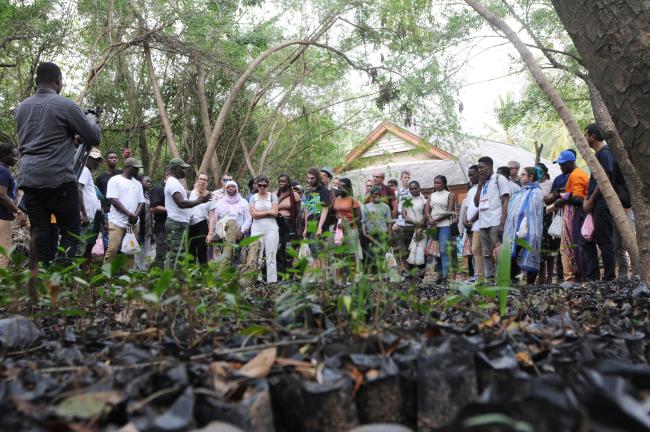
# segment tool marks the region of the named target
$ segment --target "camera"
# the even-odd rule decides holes
[[[77,179],[80,177],[87,160],[91,147],[82,141],[78,146],[75,152],[73,169]],[[99,119],[103,111],[103,109],[99,107],[95,108],[88,108],[83,111],[85,115],[92,114]]]

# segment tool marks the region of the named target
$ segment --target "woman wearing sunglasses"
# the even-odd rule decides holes
[[[269,178],[263,175],[257,176],[256,183],[258,192],[251,198],[250,205],[250,212],[252,219],[251,236],[262,236],[260,242],[263,246],[266,259],[266,271],[267,283],[273,283],[277,282],[277,269],[276,254],[278,249],[279,239],[279,228],[276,219],[278,215],[278,196],[269,191]]]

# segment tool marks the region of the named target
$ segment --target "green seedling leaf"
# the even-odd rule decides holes
[[[163,294],[169,287],[173,274],[171,269],[165,269],[162,273],[159,278],[156,282],[154,286],[153,292],[155,293],[158,298],[162,298]]]
[[[499,309],[501,317],[505,316],[507,309],[507,305],[508,291],[510,287],[511,267],[511,253],[512,243],[510,239],[504,236],[502,246],[498,257],[497,272],[497,282],[499,302]]]
[[[251,325],[242,330],[241,334],[245,336],[257,336],[267,334],[275,334],[275,331],[271,327],[262,325]]]
[[[264,236],[260,235],[256,235],[258,236],[253,236],[243,239],[239,244],[240,247],[245,247],[250,245],[254,243],[258,240]]]
[[[115,256],[110,264],[110,273],[109,277],[111,277],[117,274],[124,266],[127,260],[127,256],[123,254],[119,254]]]
[[[108,413],[111,406],[119,403],[122,399],[121,395],[117,392],[111,391],[105,391],[103,392],[94,392],[81,394],[69,397],[64,400],[57,406],[56,411],[58,416],[70,419],[90,419]]]
[[[346,308],[347,312],[351,310],[352,302],[352,297],[349,295],[346,295],[342,296],[343,303]]]
[[[498,413],[490,413],[471,417],[463,421],[463,428],[473,428],[490,425],[502,425],[507,426],[517,432],[534,432],[535,430],[532,425],[526,422],[516,420],[506,415]]]

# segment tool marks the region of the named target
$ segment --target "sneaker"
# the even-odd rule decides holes
[[[560,284],[560,288],[565,289],[570,289],[574,287],[575,283],[576,282],[570,281],[565,281]]]
[[[476,276],[473,276],[469,278],[467,282],[472,283],[476,282],[476,278],[477,280]]]

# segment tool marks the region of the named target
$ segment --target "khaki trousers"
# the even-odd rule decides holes
[[[472,248],[472,254],[474,261],[474,274],[476,277],[476,281],[482,281],[485,279],[484,274],[484,258],[482,252],[481,240],[480,235],[480,230],[472,232],[472,238],[471,242]]]
[[[108,246],[104,259],[105,263],[111,262],[113,258],[117,255],[121,248],[122,241],[127,230],[126,228],[122,228],[112,223],[109,223],[108,231],[109,235],[109,239]],[[133,225],[132,228],[135,235],[137,236],[139,229],[139,225]]]
[[[4,253],[0,253],[0,268],[8,268],[10,258],[4,254],[9,255],[12,242],[12,221],[0,219],[0,247],[4,248]]]

